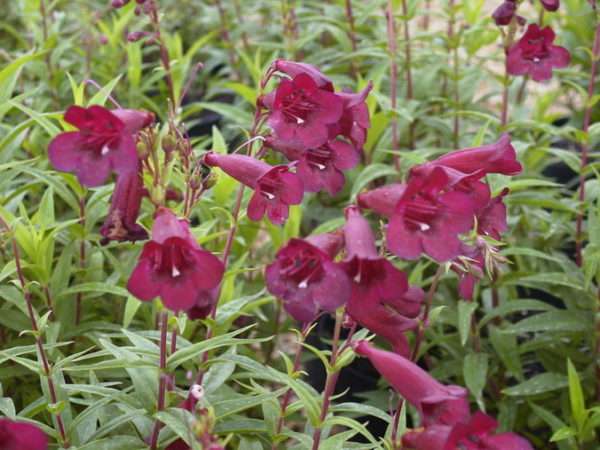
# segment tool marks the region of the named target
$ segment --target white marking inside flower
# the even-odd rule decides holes
[[[359,271],[356,276],[353,279],[356,283],[360,283],[361,279],[361,274]]]
[[[419,223],[419,227],[421,231],[428,231],[431,227],[427,224],[423,223]]]
[[[177,268],[177,267],[173,265],[172,268],[172,276],[175,278],[182,274],[181,273]]]
[[[298,284],[298,288],[303,289],[307,288],[308,285],[307,280],[306,278],[305,280],[304,280]]]
[[[275,195],[272,194],[267,192],[264,192],[264,195],[267,196],[268,199],[271,200],[275,198]]]
[[[305,121],[299,117],[296,117],[297,124],[301,124],[305,123]]]
[[[326,166],[322,164],[316,163],[317,168],[320,170],[324,170],[326,167]]]
[[[101,151],[101,155],[104,156],[109,153],[110,150],[108,146],[106,146],[106,145],[102,147]]]
[[[534,57],[533,60],[533,62],[538,63],[536,62],[540,62],[540,58]]]

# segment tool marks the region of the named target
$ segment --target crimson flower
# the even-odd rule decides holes
[[[407,449],[418,450],[453,450],[457,449],[472,450],[533,450],[531,444],[524,438],[514,433],[507,433],[491,434],[498,426],[497,422],[490,416],[480,411],[476,411],[467,423],[458,423],[454,425],[435,425],[427,427],[423,430],[414,430],[402,435],[402,443]]]
[[[143,240],[148,239],[148,234],[146,230],[136,223],[139,212],[144,191],[143,184],[139,170],[131,170],[118,176],[107,219],[100,229],[100,233],[104,238],[99,242],[105,246],[109,241],[114,240],[119,242]]]
[[[150,301],[157,296],[161,298],[166,307],[174,311],[187,310],[191,308],[213,306],[199,303],[216,301],[211,297],[204,297],[205,292],[216,288],[221,281],[224,271],[224,267],[220,260],[209,252],[201,248],[191,234],[186,220],[178,218],[173,212],[167,209],[161,209],[157,214],[152,230],[152,239],[144,245],[138,264],[128,280],[127,288],[131,294],[143,301]]]
[[[541,82],[546,81],[552,78],[552,68],[566,68],[570,61],[570,53],[563,47],[551,45],[555,38],[555,32],[548,26],[542,29],[536,24],[530,24],[522,38],[508,49],[506,64],[508,73],[512,75],[523,75],[529,73],[534,81]]]
[[[343,236],[339,233],[326,233],[326,234],[311,236],[305,239],[292,239],[277,252],[275,261],[267,266],[265,272],[265,282],[270,292],[277,297],[284,300],[284,307],[293,318],[302,322],[311,322],[319,308],[331,312],[344,304],[349,300],[351,292],[351,284],[344,270],[336,263],[332,261],[343,245]]]
[[[231,176],[256,191],[248,204],[248,217],[254,221],[260,221],[265,214],[274,225],[283,225],[289,217],[289,205],[301,204],[304,192],[302,182],[298,175],[290,171],[288,165],[272,166],[253,157],[234,154],[223,155],[208,151],[204,158],[204,163],[209,166],[214,166],[218,167]]]
[[[440,166],[451,170],[446,171],[452,185],[468,176],[469,179],[476,180],[482,178],[488,174],[495,173],[506,175],[516,175],[522,172],[522,166],[516,159],[516,154],[508,133],[504,133],[495,143],[487,145],[459,150],[446,154],[435,160],[412,168],[410,172],[410,176],[430,176],[433,170]]]
[[[46,450],[48,447],[48,438],[45,433],[36,426],[28,423],[17,422],[7,418],[0,418],[0,450]]]
[[[557,10],[560,6],[560,0],[540,0],[544,9],[552,12]]]
[[[317,85],[318,88],[331,92],[335,91],[334,90],[333,84],[330,78],[323,74],[318,67],[311,64],[288,61],[280,59],[276,59],[272,64],[273,68],[278,71],[284,73],[294,79],[297,75],[304,74],[309,75]]]
[[[363,150],[364,143],[366,142],[367,130],[371,126],[369,111],[366,103],[366,99],[373,86],[372,80],[360,93],[340,92],[336,93],[343,100],[343,112],[339,122],[339,133],[351,141],[353,145],[359,152]]]
[[[416,177],[410,179],[405,190],[396,207],[396,213],[390,221],[387,232],[387,240],[388,248],[395,254],[404,259],[414,259],[419,257],[423,252],[439,262],[449,261],[459,255],[461,242],[456,234],[464,233],[472,228],[475,208],[475,203],[472,197],[465,193],[454,190],[445,190],[449,183],[448,176],[443,168],[437,167],[431,171],[428,178]]]
[[[501,238],[500,232],[504,232],[508,231],[508,227],[506,219],[506,207],[503,202],[503,198],[509,193],[509,189],[505,187],[500,194],[490,200],[484,207],[480,208],[476,211],[477,225],[478,234],[482,235],[489,236],[496,240],[500,240]]]
[[[403,315],[409,316],[412,309],[412,304],[403,305],[402,299],[407,292],[408,286],[405,274],[394,266],[390,261],[380,256],[376,248],[374,238],[368,222],[360,213],[357,206],[351,206],[345,209],[346,218],[345,233],[347,258],[341,263],[352,281],[352,292],[348,307],[353,314],[366,314],[377,308],[381,302],[391,304]]]
[[[363,340],[353,342],[352,348],[358,354],[369,358],[377,370],[404,399],[418,410],[421,418],[421,426],[427,426],[439,424],[451,425],[467,421],[469,416],[469,404],[466,398],[468,389],[455,385],[445,385],[440,383],[417,365],[399,354],[374,348],[371,344]]]
[[[78,180],[83,186],[94,187],[101,185],[107,177],[111,168],[120,174],[137,168],[138,162],[138,156],[133,135],[143,127],[149,125],[153,119],[153,115],[146,112],[130,110],[117,110],[111,111],[99,105],[92,105],[88,109],[78,106],[70,106],[63,117],[65,121],[79,129],[79,131],[61,133],[52,140],[48,148],[48,156],[53,167],[58,171],[67,172],[76,170]]]
[[[303,182],[305,191],[310,192],[316,192],[325,187],[331,196],[337,195],[341,190],[345,182],[345,177],[341,170],[348,170],[356,167],[358,163],[358,155],[354,148],[345,141],[338,140],[327,142],[319,147],[314,149],[307,149],[300,158],[297,167],[297,173]]]
[[[410,347],[404,332],[417,328],[418,324],[414,319],[420,312],[421,308],[421,303],[425,295],[422,290],[414,286],[409,286],[408,290],[400,302],[395,303],[396,307],[404,312],[404,315],[393,309],[391,309],[382,304],[378,305],[375,309],[362,314],[353,310],[353,306],[357,303],[349,304],[346,308],[346,314],[359,325],[366,328],[386,340],[392,345],[393,351],[405,357],[409,357],[410,353]]]
[[[485,268],[485,259],[483,254],[479,248],[462,244],[461,249],[461,256],[455,259],[451,268],[458,275],[458,290],[459,296],[464,300],[471,302],[475,285],[483,276]]]
[[[506,0],[492,13],[492,17],[497,25],[508,25],[511,21],[516,11],[516,7],[515,0]]]
[[[376,189],[360,193],[357,197],[357,205],[362,208],[369,209],[384,217],[391,218],[395,213],[398,202],[403,195],[406,188],[406,184],[395,183],[393,184],[385,185]]]
[[[343,101],[339,96],[324,89],[320,89],[314,79],[307,72],[297,74],[292,80],[282,80],[277,89],[272,104],[270,116],[268,122],[281,140],[289,140],[298,139],[308,148],[316,148],[322,145],[329,137],[328,125],[337,123],[343,113]],[[269,102],[265,101],[267,107]]]

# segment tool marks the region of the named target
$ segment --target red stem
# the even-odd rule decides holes
[[[402,13],[405,18],[404,31],[405,47],[404,45],[406,64],[406,95],[408,101],[412,100],[414,96],[413,92],[411,46],[411,41],[409,25],[407,2],[406,0],[402,0]],[[415,148],[414,137],[414,122],[411,122],[408,126],[408,146],[411,151]]]
[[[11,235],[10,239],[15,261],[16,270],[24,297],[32,327],[36,336],[36,343],[42,362],[43,370],[47,380],[51,403],[55,405],[57,401],[56,391],[54,385],[51,373],[50,365],[48,361],[43,342],[41,338],[41,333],[37,325],[35,317],[34,309],[32,304],[31,295],[28,291],[20,259],[20,255],[14,234],[7,222],[0,216],[0,222],[3,226]],[[63,447],[68,448],[70,447],[60,412],[54,412],[56,422]]]
[[[395,110],[397,106],[397,64],[396,60],[397,48],[397,36],[394,18],[393,0],[388,0],[386,13],[387,21],[387,27],[388,49],[390,56],[390,106],[392,110]],[[392,116],[391,121],[392,145],[392,150],[396,152],[399,149],[397,117]],[[394,154],[394,167],[398,170],[400,169],[399,156],[398,154]]]
[[[166,383],[167,377],[165,373],[166,369],[167,351],[167,335],[169,313],[167,309],[161,313],[161,324],[160,347],[160,358],[159,365],[160,369],[157,408],[157,411],[163,411],[165,404],[165,399]],[[152,434],[150,446],[152,450],[155,450],[157,446],[158,436],[162,424],[160,421],[156,420]]]
[[[593,53],[594,57],[592,61],[590,78],[588,85],[588,94],[586,104],[592,97],[594,92],[595,82],[597,71],[598,60],[600,55],[600,21],[598,21],[596,26],[594,43],[593,48]],[[583,232],[583,224],[584,214],[577,215],[576,236],[576,263],[581,268],[583,264],[583,257],[582,252],[583,244],[582,240]],[[582,204],[585,200],[585,169],[587,165],[587,161],[589,149],[589,143],[585,142],[582,146],[582,153],[580,177],[579,200]],[[591,106],[587,104],[584,115],[583,132],[587,135],[591,119]]]

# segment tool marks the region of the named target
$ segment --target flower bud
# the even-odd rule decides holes
[[[142,160],[146,159],[149,155],[150,151],[149,150],[146,142],[142,140],[141,140],[136,143],[136,147],[139,158]]]
[[[202,188],[205,190],[209,190],[210,189],[216,185],[218,181],[218,174],[214,172],[212,172],[203,180],[202,184]]]

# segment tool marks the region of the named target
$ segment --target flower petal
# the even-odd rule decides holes
[[[78,165],[82,157],[82,148],[81,150],[82,141],[79,132],[67,132],[57,135],[50,143],[48,149],[48,155],[51,165],[57,170],[63,172],[68,172],[74,170]]]
[[[151,276],[152,270],[150,266],[150,262],[146,260],[141,260],[132,273],[127,283],[127,288],[130,293],[142,301],[150,301],[154,298],[157,297],[160,291],[160,284],[153,281]]]

